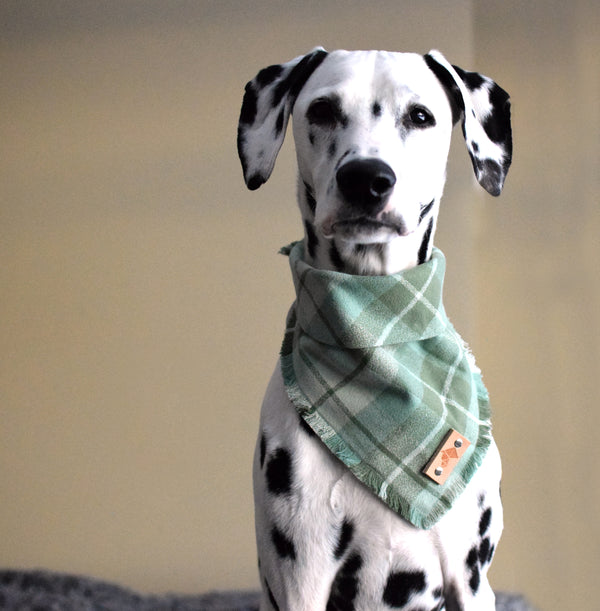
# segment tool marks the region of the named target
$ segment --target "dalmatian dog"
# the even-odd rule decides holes
[[[364,275],[387,275],[411,268],[430,259],[445,174],[452,128],[459,119],[477,180],[493,196],[500,194],[512,155],[509,95],[488,77],[453,66],[436,50],[425,55],[377,51],[328,51],[318,48],[308,54],[261,70],[246,87],[238,129],[238,148],[247,187],[253,191],[269,179],[291,115],[298,165],[297,197],[304,225],[305,255],[312,267]],[[302,420],[287,395],[279,365],[275,367],[261,410],[260,427],[253,468],[256,531],[262,589],[261,610],[317,611],[462,610],[488,611],[495,608],[495,598],[486,575],[504,525],[499,489],[502,465],[493,440],[484,461],[454,505],[430,530],[418,529],[400,517],[352,475]]]

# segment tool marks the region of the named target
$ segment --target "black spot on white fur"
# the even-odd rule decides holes
[[[489,555],[490,554],[491,546],[490,539],[487,537],[482,540],[478,551],[478,555],[479,561],[481,565],[487,564]]]
[[[255,121],[257,113],[257,104],[258,98],[257,93],[252,83],[247,83],[244,96],[239,120],[242,125],[250,125]]]
[[[492,512],[491,508],[487,508],[482,514],[480,519],[479,526],[479,535],[484,536],[488,530],[491,522]]]
[[[289,75],[276,85],[273,95],[272,106],[277,107],[280,103],[283,97],[287,94],[294,101],[306,81],[309,77],[325,58],[327,56],[327,52],[321,50],[306,55],[291,71]]]
[[[433,225],[433,219],[431,219],[423,237],[423,239],[419,249],[418,258],[418,263],[420,264],[424,263],[427,259],[427,255],[429,251],[429,245],[432,237]]]
[[[466,71],[454,65],[453,68],[461,78],[467,87],[470,91],[474,91],[480,88],[485,84],[485,80],[479,73]]]
[[[266,452],[266,441],[265,434],[263,433],[260,438],[260,466],[261,470],[263,468]]]
[[[383,595],[383,602],[393,608],[403,608],[411,599],[415,595],[425,591],[426,585],[426,579],[424,571],[406,572],[401,571],[391,573],[387,580]]]
[[[319,242],[315,229],[313,225],[310,221],[306,220],[304,222],[305,227],[305,231],[307,242],[307,247],[308,253],[311,258],[314,258]]]
[[[490,101],[493,111],[486,118],[483,123],[484,129],[489,138],[495,143],[502,144],[508,149],[509,154],[512,154],[512,147],[510,121],[510,111],[509,94],[494,82],[488,92]]]
[[[256,79],[256,83],[261,87],[266,87],[272,83],[280,76],[284,69],[280,64],[276,64],[263,69],[257,74]]]
[[[354,553],[347,559],[338,571],[332,584],[329,598],[326,607],[326,611],[354,611],[355,607],[355,600],[358,593],[359,583],[358,575],[363,563],[362,557],[358,554]]]
[[[419,224],[420,224],[431,210],[435,202],[435,199],[430,202],[422,207],[420,213],[419,220]]]
[[[271,530],[271,539],[277,553],[282,559],[287,559],[296,560],[296,550],[293,542],[288,538],[274,525]]]
[[[487,534],[491,525],[492,511],[489,506],[482,512],[478,527],[478,533],[481,540],[478,545],[472,546],[465,560],[466,569],[469,574],[469,586],[473,594],[476,594],[479,588],[481,580],[481,569],[492,560],[495,548]]]
[[[344,520],[340,529],[338,541],[336,547],[334,551],[334,557],[338,560],[342,558],[349,546],[352,540],[354,532],[354,527],[352,523],[348,520]]]
[[[471,575],[469,582],[469,586],[474,596],[478,591],[480,585],[481,579],[480,571],[477,565],[472,568]]]
[[[292,460],[289,452],[282,448],[278,448],[268,460],[266,470],[266,477],[268,489],[272,494],[285,494],[290,492],[292,484]]]
[[[473,569],[477,564],[478,560],[478,550],[476,546],[475,546],[470,549],[470,550],[467,556],[466,561],[466,565],[469,569]]]

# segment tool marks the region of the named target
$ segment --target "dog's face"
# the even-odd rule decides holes
[[[307,256],[316,266],[361,274],[387,274],[427,261],[433,246],[433,236],[446,174],[446,164],[453,124],[462,117],[462,130],[478,182],[492,195],[499,195],[512,157],[509,95],[488,77],[453,66],[436,50],[424,55],[375,51],[336,51],[329,53],[320,48],[284,64],[267,67],[247,84],[238,129],[238,149],[248,188],[258,189],[270,176],[291,115],[299,169],[298,198],[305,225]]]
[[[337,51],[329,54],[304,85],[296,101],[293,112],[293,129],[301,184],[315,200],[314,226],[325,238],[336,238],[344,243],[366,244],[387,242],[415,232],[422,222],[424,213],[434,214],[444,186],[446,164],[453,124],[451,106],[442,85],[419,54]]]

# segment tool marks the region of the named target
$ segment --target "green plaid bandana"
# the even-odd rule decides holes
[[[488,395],[472,356],[446,316],[442,303],[445,258],[440,250],[434,249],[430,261],[392,276],[360,276],[315,269],[303,261],[303,242],[297,242],[282,250],[289,257],[297,298],[290,312],[281,352],[282,372],[288,395],[302,417],[328,448],[367,486],[401,516],[419,528],[429,529],[450,509],[483,460],[491,440]],[[422,472],[451,428],[465,437],[470,445],[444,484],[435,483]]]

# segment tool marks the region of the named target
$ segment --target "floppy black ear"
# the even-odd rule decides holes
[[[284,139],[288,122],[295,100],[306,81],[327,55],[324,49],[318,47],[306,55],[298,57],[284,64],[270,66],[260,71],[255,78],[246,85],[238,126],[237,146],[246,184],[250,190],[257,189],[270,177],[276,158]]]
[[[487,77],[475,72],[467,72],[456,66],[452,66],[439,51],[432,50],[424,57],[428,66],[436,75],[448,93],[449,97],[462,117],[462,128],[468,150],[478,182],[492,195],[497,196],[501,193],[506,175],[512,159],[512,138],[509,94],[493,81]]]

